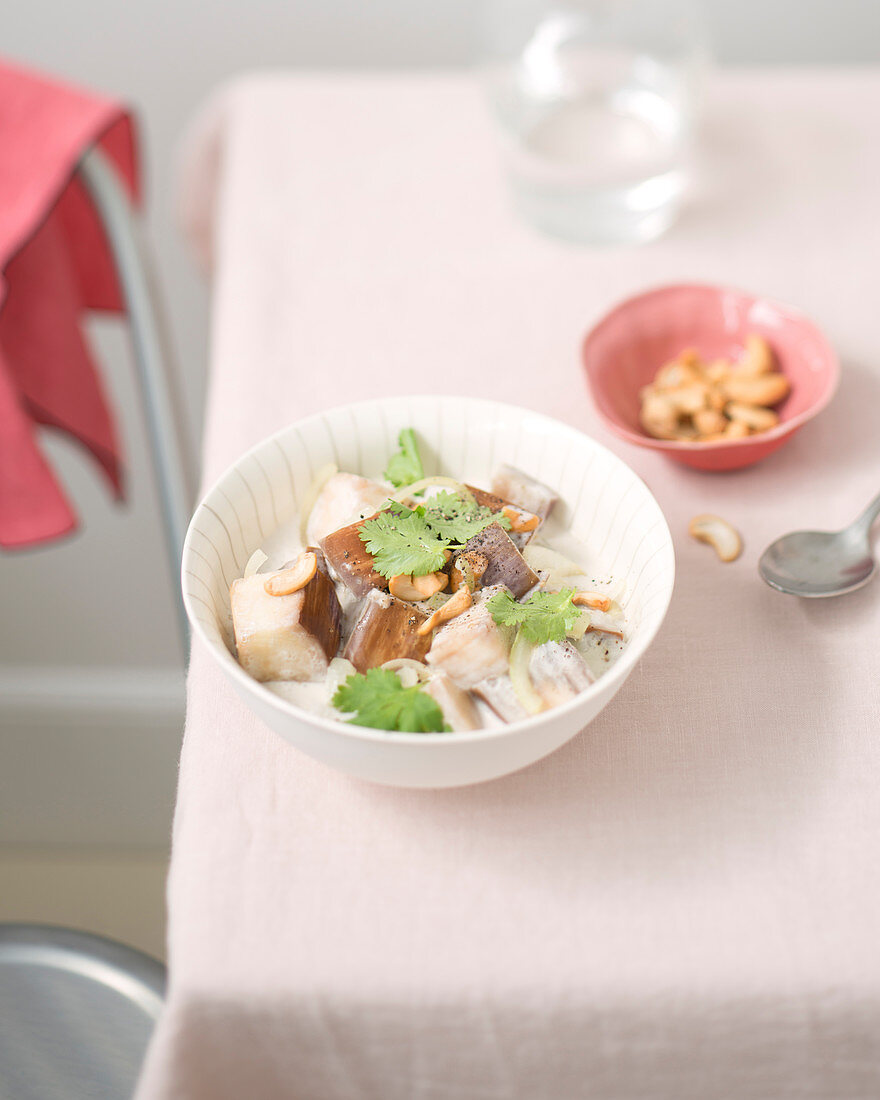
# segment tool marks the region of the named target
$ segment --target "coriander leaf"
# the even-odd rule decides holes
[[[499,592],[488,601],[487,606],[496,624],[503,625],[519,626],[523,635],[527,640],[539,645],[551,641],[562,641],[583,613],[572,603],[573,589],[565,589],[557,593],[537,592],[522,603],[517,602],[509,592]]]
[[[400,450],[389,459],[388,466],[384,473],[384,477],[396,487],[407,485],[424,478],[424,472],[415,435],[413,429],[407,428],[400,432],[398,438],[398,445]]]
[[[478,504],[473,498],[468,499],[461,494],[444,491],[425,501],[425,520],[429,527],[443,537],[458,545],[464,545],[468,540],[496,521],[503,527],[509,528],[510,520],[501,513],[495,513],[487,506]]]
[[[400,574],[424,575],[439,570],[445,564],[448,541],[429,528],[420,509],[413,511],[393,501],[389,508],[357,528],[359,537],[373,557],[375,570],[387,579]]]
[[[390,731],[413,732],[442,732],[450,730],[444,721],[442,710],[434,699],[422,690],[420,686],[404,687],[393,670],[373,668],[364,674],[354,673],[337,689],[332,699],[332,705],[341,711],[354,714],[348,720],[351,724]]]

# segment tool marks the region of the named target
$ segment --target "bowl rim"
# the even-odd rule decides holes
[[[303,720],[330,733],[373,743],[429,747],[440,744],[453,745],[493,740],[516,733],[542,728],[581,708],[594,697],[621,686],[653,641],[665,619],[673,594],[676,572],[674,544],[666,517],[646,482],[625,462],[597,440],[569,424],[525,407],[481,397],[464,397],[451,394],[418,394],[366,399],[338,405],[295,420],[257,442],[233,460],[202,494],[189,523],[184,541],[181,564],[181,585],[185,608],[193,630],[218,664],[227,671],[240,690],[285,716]],[[427,733],[378,730],[319,715],[277,695],[247,673],[225,646],[210,638],[192,604],[187,575],[193,557],[192,536],[205,507],[241,463],[274,443],[291,431],[343,410],[388,407],[389,402],[436,402],[442,400],[461,401],[544,421],[552,428],[583,439],[621,467],[641,486],[656,514],[651,530],[658,526],[663,543],[653,554],[663,552],[666,559],[664,574],[668,581],[655,621],[630,639],[615,664],[573,699],[538,715],[499,726],[462,731]]]
[[[620,300],[608,309],[587,332],[581,343],[581,361],[595,408],[604,424],[618,436],[636,445],[669,452],[708,453],[751,447],[787,437],[821,412],[832,400],[839,386],[841,368],[838,356],[822,329],[801,310],[781,300],[726,285],[698,282],[663,284],[649,288]],[[761,433],[740,439],[709,441],[662,440],[637,432],[620,422],[607,404],[603,390],[596,382],[589,360],[591,346],[602,330],[622,313],[651,299],[677,291],[696,292],[715,296],[728,295],[747,300],[751,304],[762,302],[776,309],[811,331],[817,337],[828,364],[824,391],[807,409]]]

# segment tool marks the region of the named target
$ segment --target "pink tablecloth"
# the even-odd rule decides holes
[[[792,527],[843,525],[879,489],[880,339],[877,293],[880,72],[763,71],[720,75],[711,86],[702,185],[693,207],[667,238],[646,248],[593,251],[542,239],[510,213],[478,89],[466,76],[254,77],[230,89],[201,138],[189,183],[199,182],[196,222],[212,227],[215,270],[212,379],[203,474],[208,481],[258,438],[320,407],[385,391],[455,391],[517,399],[597,434],[645,476],[671,521],[679,563],[678,587],[663,634],[612,705],[576,741],[534,768],[483,787],[443,792],[390,791],[344,778],[298,754],[253,718],[198,649],[193,658],[170,883],[170,992],[141,1086],[139,1099],[486,1100],[865,1098],[880,1095],[880,912],[877,876],[880,827],[880,583],[839,601],[805,603],[770,592],[757,578],[756,561],[766,541]],[[622,294],[669,280],[719,280],[793,301],[823,324],[846,364],[841,392],[829,411],[762,466],[735,475],[699,475],[604,437],[586,398],[576,355],[583,330]],[[746,552],[729,567],[684,534],[688,516],[718,510],[745,532]]]

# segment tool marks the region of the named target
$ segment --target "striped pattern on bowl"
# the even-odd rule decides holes
[[[182,577],[185,605],[196,631],[246,700],[279,732],[301,748],[341,769],[378,781],[420,786],[442,786],[477,781],[513,770],[551,751],[589,721],[620,686],[659,628],[670,599],[674,573],[672,542],[663,515],[644,483],[618,458],[576,429],[530,411],[489,401],[443,396],[380,399],[336,408],[294,424],[251,449],[220,478],[196,510],[184,546]],[[229,617],[229,584],[242,574],[249,556],[281,525],[295,516],[319,469],[328,463],[370,477],[380,477],[402,427],[414,427],[420,438],[425,469],[486,486],[496,465],[511,463],[554,488],[562,499],[554,516],[583,542],[589,566],[621,583],[620,597],[632,633],[625,652],[609,672],[572,703],[508,728],[461,734],[388,734],[319,718],[279,698],[248,677],[234,660]],[[474,752],[470,770],[463,745],[495,744],[519,729],[563,729],[567,736],[532,737],[534,752]],[[463,764],[435,768],[429,757],[441,758],[459,755]],[[359,751],[344,749],[357,742]]]

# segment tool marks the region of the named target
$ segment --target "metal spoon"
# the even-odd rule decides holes
[[[801,531],[788,534],[775,541],[764,551],[759,562],[759,572],[767,584],[781,592],[811,598],[837,596],[854,590],[866,584],[873,576],[876,566],[869,539],[872,524],[880,513],[880,494],[852,524],[838,532]]]

